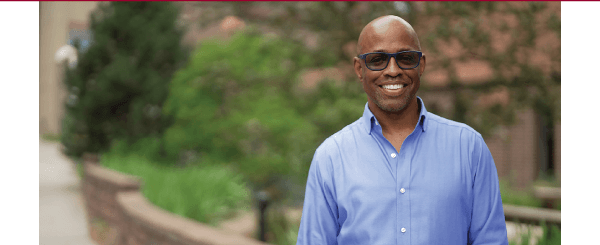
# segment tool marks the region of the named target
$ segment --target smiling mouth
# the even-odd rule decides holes
[[[396,90],[401,89],[405,86],[402,84],[390,84],[388,85],[382,85],[378,86],[380,87],[387,90]]]

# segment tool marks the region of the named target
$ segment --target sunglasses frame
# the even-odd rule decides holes
[[[370,70],[374,71],[378,71],[385,70],[389,64],[391,57],[394,57],[395,61],[399,68],[405,70],[409,69],[413,69],[419,66],[420,64],[420,60],[423,55],[421,51],[403,51],[395,53],[377,52],[367,53],[358,55],[357,57],[361,59],[365,62],[366,67]],[[366,60],[366,56],[370,54],[383,54],[387,55],[386,66],[381,69],[373,69],[369,67]],[[399,65],[396,56],[402,54],[403,53],[417,53],[419,56],[417,64],[413,67],[409,68],[404,68]]]

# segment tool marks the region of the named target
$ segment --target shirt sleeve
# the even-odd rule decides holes
[[[303,209],[300,226],[298,234],[297,245],[330,245],[337,244],[337,236],[339,232],[337,204],[332,183],[331,157],[320,149],[317,149],[310,167],[306,187]]]
[[[473,184],[473,204],[471,224],[468,234],[468,244],[473,245],[508,245],[506,226],[501,197],[497,172],[491,153],[481,136],[477,136],[475,141],[472,158],[473,163],[475,167],[475,174]]]

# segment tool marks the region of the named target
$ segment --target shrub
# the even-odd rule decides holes
[[[161,114],[161,109],[168,92],[168,85],[172,75],[185,59],[180,43],[182,32],[176,26],[178,10],[172,3],[158,2],[112,2],[108,4],[100,4],[97,10],[91,14],[90,19],[93,38],[91,45],[85,52],[80,52],[78,64],[74,70],[67,70],[64,81],[70,93],[66,105],[66,115],[63,122],[64,135],[61,140],[66,148],[66,153],[73,156],[79,156],[84,152],[101,152],[108,149],[113,138],[123,138],[132,142],[140,138],[160,134],[168,124],[168,119]]]
[[[218,166],[192,166],[181,169],[181,168],[166,167],[150,160],[147,156],[135,153],[123,155],[119,153],[118,147],[125,148],[121,142],[117,142],[116,146],[110,152],[103,155],[101,159],[101,165],[125,173],[141,177],[143,181],[142,193],[151,202],[159,207],[176,214],[193,219],[200,222],[215,225],[220,221],[229,217],[240,209],[248,209],[249,201],[249,191],[241,176],[226,168]]]
[[[170,93],[164,107],[164,114],[174,117],[173,123],[166,131],[163,138],[167,156],[180,162],[185,162],[182,158],[189,152],[197,164],[205,159],[214,159],[229,163],[244,174],[246,179],[257,185],[263,185],[279,176],[292,174],[295,165],[306,161],[303,156],[315,149],[317,143],[315,126],[295,109],[293,104],[297,103],[290,90],[300,70],[311,65],[310,58],[298,45],[276,38],[260,36],[250,31],[238,34],[225,43],[216,40],[205,42],[194,53],[187,67],[177,72],[171,84]]]

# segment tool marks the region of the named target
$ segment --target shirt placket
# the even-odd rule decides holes
[[[397,152],[394,146],[382,135],[382,130],[377,121],[376,122],[376,137],[378,142],[387,161],[391,166],[396,184],[396,227],[396,238],[397,244],[409,244],[410,238],[410,233],[408,232],[410,216],[407,188],[406,187],[410,176],[405,174],[408,172],[400,168],[406,168],[407,162],[406,154],[403,153],[408,151],[404,149],[408,139],[404,143],[399,153]]]
[[[413,138],[411,133],[405,140],[397,156],[396,179],[397,184],[396,189],[397,212],[398,214],[397,224],[398,244],[406,245],[410,243],[411,230],[410,223],[410,169],[412,154],[410,154],[413,144]]]
[[[397,206],[399,211],[398,220],[398,224],[399,244],[411,244],[411,234],[414,232],[411,228],[411,203],[410,199],[411,193],[410,183],[411,177],[411,168],[413,156],[417,147],[416,145],[419,137],[422,132],[419,123],[415,129],[404,141],[399,153],[396,177],[397,175]]]
[[[396,230],[397,244],[407,245],[410,244],[411,231],[410,220],[411,222],[410,201],[410,195],[411,163],[412,157],[415,150],[415,143],[421,132],[419,124],[413,131],[403,142],[400,152],[396,152],[395,147],[383,136],[381,127],[377,121],[375,121],[376,127],[376,138],[384,154],[394,173],[394,177],[396,181]]]

